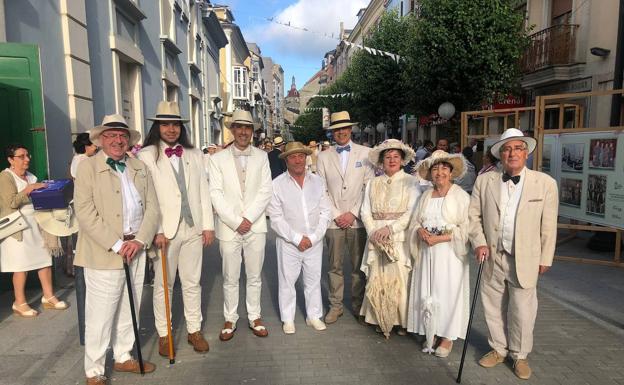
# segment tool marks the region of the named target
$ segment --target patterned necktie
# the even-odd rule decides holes
[[[518,184],[520,180],[520,175],[513,176],[513,177],[506,173],[503,173],[502,177],[502,181],[505,182],[506,182],[509,180],[511,180],[514,184]]]
[[[113,170],[114,171],[124,172],[126,166],[125,162],[121,161],[117,161],[109,157],[108,157],[106,161],[106,162]]]
[[[170,158],[172,155],[176,155],[179,159],[182,156],[183,152],[183,147],[180,145],[178,145],[174,147],[173,148],[169,147],[165,149],[165,155]]]
[[[342,153],[344,151],[350,152],[351,148],[351,146],[349,145],[348,145],[341,147],[337,147],[336,150],[338,154]]]

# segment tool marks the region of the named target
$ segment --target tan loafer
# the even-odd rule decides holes
[[[531,377],[532,371],[528,363],[528,359],[518,359],[514,361],[514,374],[519,378],[524,380],[528,380]]]
[[[260,317],[250,323],[249,327],[252,331],[255,336],[260,337],[264,337],[268,336],[268,331],[264,325]]]
[[[115,362],[113,368],[116,372],[127,372],[131,373],[140,374],[140,369],[139,362],[134,359],[130,359],[122,363]],[[156,367],[153,363],[143,360],[144,368],[144,373],[149,373],[154,372]]]
[[[102,375],[97,375],[99,376],[90,377],[86,379],[86,384],[89,385],[106,385],[107,377],[106,377]]]
[[[342,309],[337,309],[331,308],[325,317],[325,322],[326,324],[330,324],[335,323],[338,319],[340,317],[344,314]]]
[[[478,362],[480,366],[487,368],[491,368],[505,361],[505,356],[500,355],[496,350],[491,350],[491,351],[485,354]]]
[[[220,333],[219,338],[222,342],[228,341],[233,338],[236,327],[232,322],[228,321],[224,323],[224,326]]]
[[[209,345],[200,331],[193,333],[189,333],[187,337],[187,342],[192,345],[195,351],[201,353],[205,353],[209,351]]]
[[[168,337],[166,336],[164,337],[159,337],[159,355],[164,357],[168,357],[169,355],[169,348]]]

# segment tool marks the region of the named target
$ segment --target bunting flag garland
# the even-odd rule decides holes
[[[320,94],[312,95],[311,98],[320,97],[334,98],[341,97],[356,97],[356,94],[354,93],[342,93],[338,94]]]
[[[358,49],[362,49],[371,54],[377,56],[384,56],[392,58],[394,61],[398,63],[400,59],[400,55],[384,51],[354,43],[349,42],[345,40],[341,41],[346,45],[350,47],[354,47]]]
[[[320,107],[311,107],[307,108],[304,108],[304,112],[323,111],[321,110],[324,108]]]

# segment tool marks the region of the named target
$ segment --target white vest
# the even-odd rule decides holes
[[[498,246],[499,250],[503,250],[512,255],[514,254],[513,246],[515,230],[515,220],[517,211],[522,193],[526,172],[523,170],[521,174],[521,178],[518,184],[514,185],[512,181],[502,182],[501,180],[501,191],[500,204],[501,209],[499,227],[501,230],[499,244]]]

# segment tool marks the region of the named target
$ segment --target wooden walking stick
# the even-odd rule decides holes
[[[456,379],[456,383],[461,383],[461,378],[466,354],[471,327],[477,300],[478,292],[484,261],[479,262],[479,267],[476,280],[474,293],[470,310],[469,319],[467,330],[462,353],[458,374]]]
[[[170,312],[169,292],[168,285],[168,274],[166,258],[166,242],[165,245],[161,250],[161,260],[163,280],[164,294],[166,317],[167,330],[169,357],[169,364],[175,364],[175,359],[173,347],[173,339]]]
[[[130,308],[135,339],[136,348],[137,352],[137,357],[139,364],[140,371],[141,375],[144,375],[144,364],[141,352],[139,335],[137,319],[135,312],[135,310],[133,294],[131,278],[128,264],[126,259],[124,256],[123,261],[126,278],[127,288],[129,299]]]

